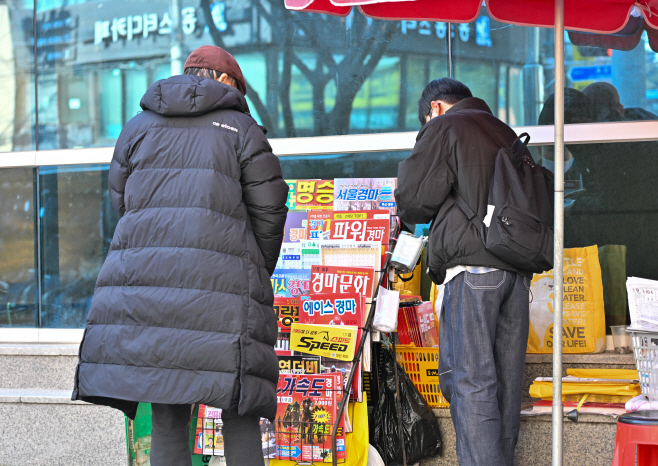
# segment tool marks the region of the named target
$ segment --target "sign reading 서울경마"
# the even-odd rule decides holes
[[[296,351],[340,360],[351,361],[354,357],[358,327],[354,326],[345,326],[302,324],[293,323],[291,327],[290,348]]]

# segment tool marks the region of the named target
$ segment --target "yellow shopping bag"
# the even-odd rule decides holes
[[[584,248],[564,249],[564,295],[562,344],[564,353],[596,353],[605,351],[605,318],[602,279],[597,246],[591,246]],[[553,353],[553,270],[533,276],[530,297],[530,326],[527,353]]]
[[[401,274],[395,277],[395,281],[391,284],[391,289],[399,291],[401,295],[421,296],[421,266],[419,263],[411,274]]]

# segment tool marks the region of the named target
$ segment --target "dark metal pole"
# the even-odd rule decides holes
[[[365,341],[370,335],[375,314],[376,302],[379,290],[388,278],[388,270],[391,255],[389,250],[383,269],[380,273],[380,278],[378,282],[372,298],[371,304],[364,328],[364,332],[360,341],[353,360],[353,368],[350,372],[347,382],[343,385],[343,397],[339,405],[333,427],[332,436],[332,450],[333,448],[332,462],[333,466],[337,466],[337,434],[339,423],[349,399],[349,394],[357,371],[356,368],[363,352]]]
[[[37,44],[37,0],[33,0],[33,45],[34,63],[33,61],[34,69],[34,84],[35,106],[35,150],[39,151],[39,105],[38,82],[38,78],[37,53],[38,49]]]
[[[452,23],[447,23],[447,41],[448,73],[448,77],[452,78],[454,77],[453,66],[453,57],[452,34]]]
[[[38,328],[42,328],[42,283],[43,277],[42,268],[42,236],[41,199],[40,168],[36,166],[33,171],[33,175],[34,179],[33,183],[34,189],[34,194],[33,199],[35,222],[35,257],[36,261],[35,274],[35,278],[37,281],[37,320]]]
[[[395,398],[396,412],[398,419],[398,424],[399,440],[402,448],[403,466],[407,466],[406,456],[406,452],[404,440],[402,417],[400,399],[400,392],[398,372],[398,366],[396,354],[395,339],[391,337],[392,348],[394,363],[394,372],[396,388],[396,396]]]

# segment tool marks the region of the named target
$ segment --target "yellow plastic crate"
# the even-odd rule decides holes
[[[448,408],[449,404],[443,396],[440,390],[438,373],[439,355],[439,348],[418,348],[411,346],[396,346],[397,360],[427,402],[430,407],[435,408]]]

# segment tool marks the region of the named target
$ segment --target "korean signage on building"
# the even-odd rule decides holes
[[[171,34],[172,30],[173,22],[168,11],[164,11],[160,16],[158,13],[148,13],[124,16],[110,20],[99,20],[95,22],[94,33],[94,44],[98,45],[111,38],[111,42],[116,42],[122,38],[130,41],[135,37],[139,37],[148,38],[150,34]],[[183,34],[189,35],[195,32],[198,20],[196,14],[196,9],[193,7],[186,7],[181,9],[180,14],[181,27]]]
[[[477,45],[481,46],[492,47],[492,42],[490,36],[489,18],[485,16],[481,16],[475,23],[475,31],[470,23],[454,24],[452,28],[452,37],[458,38],[463,42],[469,42],[473,36]],[[416,34],[423,36],[430,36],[434,35],[440,39],[444,39],[448,32],[448,23],[442,22],[416,21],[400,21],[400,30],[403,35]]]
[[[202,45],[213,44],[206,16],[198,0],[179,0],[176,9],[169,0],[134,0],[130,2],[115,0],[100,2],[86,2],[43,11],[37,14],[37,26],[41,34],[37,41],[39,58],[42,64],[77,64],[133,60],[170,55],[174,40],[178,40],[184,55]],[[229,47],[271,42],[271,29],[256,25],[261,23],[257,18],[257,12],[250,1],[229,3],[219,0],[210,3],[210,19],[214,28],[221,34],[224,46]]]

